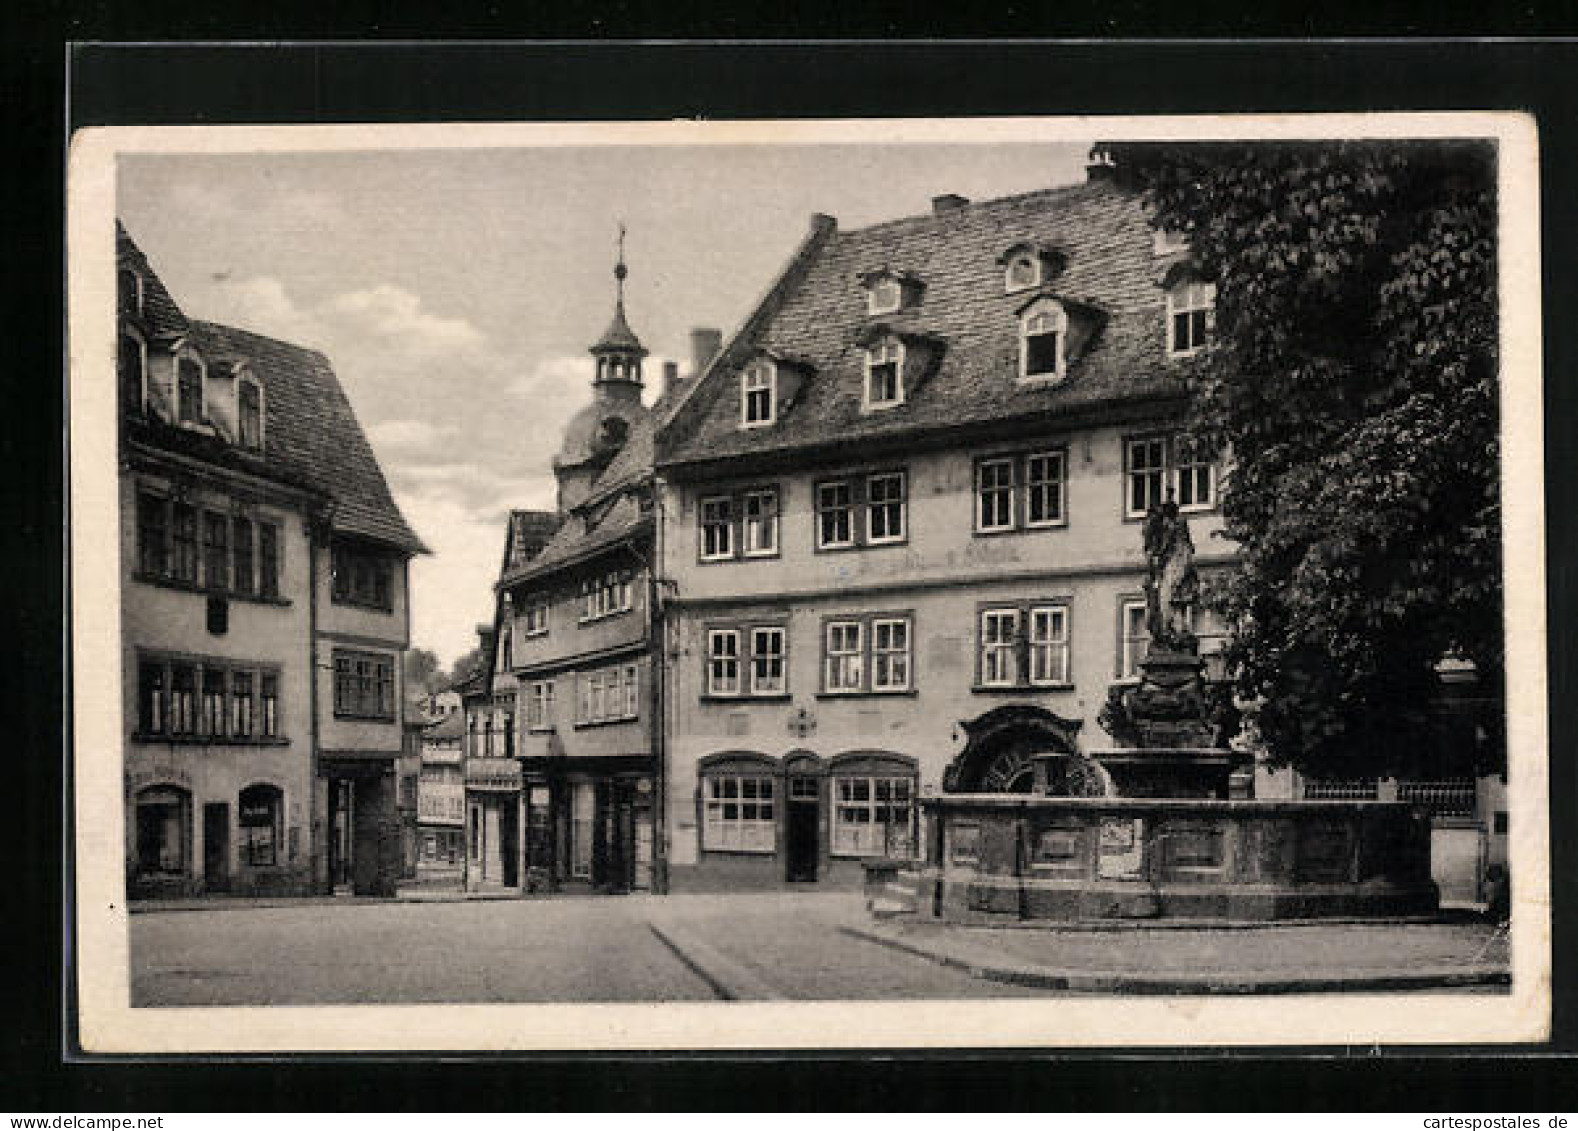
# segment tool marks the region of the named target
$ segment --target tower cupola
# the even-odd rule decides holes
[[[625,227],[621,224],[619,231],[618,256],[614,272],[616,283],[616,301],[613,319],[601,337],[589,350],[595,360],[594,392],[598,401],[639,402],[643,388],[642,363],[648,352],[629,325],[624,308],[624,285],[628,272],[624,256]]]

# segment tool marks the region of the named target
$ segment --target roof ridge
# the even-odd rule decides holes
[[[840,231],[839,235],[844,237],[869,234],[887,228],[927,221],[952,222],[955,217],[995,206],[1029,201],[1033,199],[1080,194],[1092,190],[1100,191],[1110,187],[1103,182],[1082,181],[1051,186],[979,200],[972,200],[940,216],[935,212],[915,213]]]

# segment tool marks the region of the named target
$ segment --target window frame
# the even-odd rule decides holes
[[[910,538],[909,515],[909,468],[889,466],[847,473],[815,480],[812,487],[815,515],[813,550],[818,553],[887,547],[907,544]],[[871,534],[873,514],[876,507],[898,507],[898,533],[875,537]],[[826,517],[847,511],[849,541],[833,542],[824,540]],[[873,501],[872,482],[895,478],[899,484],[898,498]],[[840,489],[847,491],[848,504],[829,506],[823,492]]]
[[[1018,336],[1019,354],[1018,381],[1030,383],[1049,383],[1064,380],[1067,369],[1067,346],[1069,323],[1068,313],[1063,304],[1049,296],[1030,302],[1019,315]],[[1056,334],[1053,370],[1031,373],[1029,369],[1032,337],[1041,337],[1047,334]],[[1053,328],[1032,333],[1030,324],[1044,315],[1050,315],[1054,322]]]
[[[904,305],[904,287],[902,281],[891,274],[883,273],[871,279],[867,287],[867,314],[872,316],[898,312]],[[891,287],[892,299],[890,303],[879,302],[879,292]]]
[[[1021,247],[1009,255],[1004,265],[1003,285],[1005,294],[1021,293],[1040,286],[1044,275],[1042,257],[1030,248]],[[1014,277],[1015,267],[1026,263],[1030,268],[1030,278],[1026,281],[1016,281]]]
[[[238,854],[242,866],[252,868],[279,867],[284,829],[285,796],[282,788],[270,782],[254,782],[237,791],[237,803]],[[246,799],[249,794],[266,797],[269,816],[266,822],[249,821],[246,816]],[[268,849],[266,859],[257,859],[259,843],[248,832],[255,829],[268,829],[268,836],[262,839]]]
[[[864,379],[862,383],[862,413],[883,411],[903,405],[906,401],[905,372],[906,348],[902,340],[890,334],[868,345],[864,352]],[[892,398],[877,399],[874,395],[874,378],[877,368],[892,365],[894,394]]]
[[[733,495],[708,495],[697,500],[698,525],[698,558],[700,562],[707,563],[733,560],[736,556],[734,529],[736,523]],[[722,530],[722,539],[713,541],[721,548],[709,549],[708,529]],[[721,517],[715,512],[709,520],[708,507],[723,507]]]
[[[1034,448],[994,452],[974,458],[972,514],[974,535],[989,536],[1066,528],[1068,524],[1069,478],[1068,448],[1065,443]],[[1031,519],[1032,495],[1038,485],[1057,483],[1058,516],[1054,519]],[[997,493],[1006,493],[1006,522],[988,525],[983,520],[984,493],[988,490]],[[1053,480],[1035,481],[1031,479],[1032,464],[1039,460],[1056,461],[1058,476]],[[984,487],[987,468],[1008,467],[1008,483]]]
[[[634,608],[634,571],[628,567],[600,572],[595,575],[583,577],[580,583],[580,607],[577,618],[578,626],[582,627],[632,612]]]
[[[1122,439],[1123,466],[1122,489],[1123,520],[1131,522],[1144,521],[1150,508],[1135,509],[1134,504],[1134,481],[1137,474],[1160,475],[1160,497],[1157,502],[1165,501],[1170,494],[1175,501],[1179,498],[1182,468],[1205,469],[1209,497],[1205,500],[1178,505],[1181,514],[1208,513],[1217,509],[1221,479],[1220,455],[1193,459],[1186,465],[1180,464],[1178,453],[1180,441],[1190,444],[1192,455],[1194,440],[1186,433],[1149,431],[1125,435]],[[1134,467],[1134,448],[1141,445],[1161,444],[1161,468],[1147,467],[1140,473]]]
[[[776,423],[778,414],[778,398],[777,391],[778,379],[777,364],[769,359],[757,359],[746,365],[740,372],[740,403],[739,428],[746,429],[769,427]],[[764,395],[765,403],[765,415],[758,418],[752,415],[753,395]]]
[[[333,674],[332,703],[334,718],[384,723],[397,721],[397,682],[396,667],[392,654],[367,650],[335,647],[332,651],[331,661]],[[353,682],[355,690],[347,693]],[[342,671],[342,663],[349,666]]]
[[[914,771],[900,772],[895,767],[882,770],[871,769],[858,772],[842,772],[835,768],[828,773],[830,810],[828,840],[830,857],[844,859],[902,859],[912,857],[918,847],[918,776]],[[883,827],[881,852],[862,850],[840,834],[845,831],[875,828],[879,823]],[[902,785],[905,796],[902,803],[906,816],[902,843],[896,846],[891,833],[896,824],[890,817],[900,803],[894,796],[898,785]],[[865,812],[870,818],[864,821],[847,821],[844,815],[854,812]],[[866,786],[866,797],[844,796],[855,793],[858,783]],[[879,821],[879,814],[886,811],[888,820]],[[887,786],[887,796],[883,797],[882,784]],[[897,854],[894,847],[900,847],[904,850]]]
[[[147,338],[139,328],[123,321],[119,327],[119,337],[131,341],[136,347],[138,370],[138,394],[135,409],[138,414],[146,415],[148,403],[149,353]],[[129,385],[126,374],[118,373],[119,380],[125,385]],[[116,358],[119,363],[120,356]]]
[[[976,606],[975,633],[975,692],[1017,692],[1064,691],[1074,689],[1072,595],[1063,595],[980,601]],[[1050,648],[1058,660],[1060,678],[1038,678],[1035,673],[1037,645]],[[1033,638],[1036,616],[1048,612],[1061,626],[1061,635],[1039,642]],[[1002,623],[1006,618],[1012,626],[1010,639],[987,642],[988,623]],[[997,665],[989,661],[988,647],[992,649],[991,655],[1006,656],[1010,674],[1006,677],[1000,674],[989,679],[989,670]]]
[[[707,646],[703,658],[703,697],[708,698],[727,698],[732,699],[741,697],[744,678],[742,639],[742,630],[737,626],[709,626],[705,629]],[[725,686],[717,677],[720,665],[733,664],[733,676],[730,686]],[[733,652],[718,649],[718,643],[732,639]]]
[[[136,699],[132,740],[142,742],[175,742],[220,745],[271,745],[280,743],[278,694],[280,669],[277,664],[193,654],[139,649],[136,656]],[[175,687],[178,671],[182,677],[182,689]],[[245,726],[237,720],[244,714]]]
[[[880,697],[913,695],[917,693],[917,676],[915,650],[915,614],[913,609],[891,609],[827,614],[822,617],[819,632],[819,698]],[[903,623],[905,646],[903,650],[888,649],[882,654],[902,657],[907,679],[902,687],[890,684],[878,685],[876,681],[876,625]],[[832,651],[832,641],[835,628],[843,629],[855,627],[857,639],[853,650],[846,647],[837,652]],[[832,677],[835,663],[856,668],[856,678],[846,685],[835,686]]]
[[[739,513],[740,535],[738,540],[740,556],[746,558],[768,558],[778,556],[780,536],[779,488],[775,485],[742,490],[739,494]],[[767,511],[764,519],[760,516],[753,520],[750,512],[752,501],[767,500]],[[751,548],[753,524],[756,530],[769,532],[765,546]]]
[[[249,450],[261,452],[266,448],[266,394],[262,382],[251,376],[242,376],[237,379],[237,402],[236,406],[237,440],[239,445]],[[245,402],[244,392],[248,389],[254,390],[257,397],[257,409],[256,434],[249,443],[247,434]]]
[[[545,596],[533,596],[524,603],[519,619],[522,626],[522,636],[529,638],[548,635],[550,630],[549,618],[550,600]]]
[[[556,725],[555,712],[555,680],[550,679],[528,681],[524,720],[525,728],[528,733],[541,733],[554,731]]]
[[[700,813],[700,847],[703,852],[776,856],[778,849],[778,832],[780,799],[777,786],[781,776],[775,769],[762,768],[714,770],[703,767],[699,773]],[[745,815],[748,806],[754,810],[756,816],[748,819]],[[735,826],[733,837],[725,835],[730,824]],[[731,805],[736,813],[731,817],[727,814]],[[751,789],[746,788],[747,781],[753,784]]]
[[[1187,274],[1168,287],[1165,294],[1167,354],[1169,358],[1183,358],[1196,355],[1209,345],[1214,335],[1214,316],[1216,301],[1216,284]],[[1178,318],[1199,315],[1199,340],[1181,347],[1178,343]],[[1190,338],[1194,337],[1193,320],[1187,323],[1190,327]]]
[[[201,427],[206,421],[206,399],[208,375],[208,364],[199,352],[189,344],[183,343],[175,349],[173,381],[175,397],[175,422],[182,427]],[[189,416],[187,400],[183,386],[183,361],[190,361],[196,366],[197,374],[195,412]]]
[[[782,553],[782,487],[777,482],[750,484],[697,497],[697,563],[707,565],[728,562],[777,559]],[[764,523],[749,515],[751,501],[770,499],[770,519]],[[770,545],[749,546],[749,536],[753,530],[769,532]],[[709,531],[721,532],[719,539],[713,539],[714,547],[709,553]]]
[[[747,681],[742,681],[742,694],[751,698],[781,698],[789,695],[789,653],[787,624],[754,624],[747,626],[746,631],[749,647],[745,658]],[[759,677],[759,669],[763,660],[777,663],[777,679],[764,686]],[[761,651],[759,644],[763,637],[775,637],[779,643],[776,650]]]
[[[395,605],[395,561],[393,556],[373,548],[337,539],[331,546],[330,563],[330,596],[333,604],[381,613],[393,613]]]

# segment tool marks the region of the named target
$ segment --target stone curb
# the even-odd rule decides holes
[[[839,930],[846,935],[953,968],[962,969],[978,979],[1071,992],[1148,994],[1212,994],[1374,992],[1511,984],[1510,972],[1506,967],[1481,964],[1456,967],[1422,967],[1406,970],[1384,969],[1339,976],[1286,974],[1274,971],[1156,975],[1132,972],[1067,969],[1007,961],[983,960],[975,956],[915,942],[867,928],[840,925]]]
[[[784,1000],[784,995],[749,969],[692,935],[678,931],[671,925],[663,927],[649,920],[647,925],[655,937],[674,954],[677,959],[707,984],[720,999],[728,1001],[767,1001]]]
[[[531,899],[518,892],[488,892],[476,893],[444,892],[430,895],[362,896],[336,896],[266,897],[256,898],[219,896],[187,901],[132,901],[127,904],[129,914],[172,913],[224,910],[293,908],[336,906],[370,906],[374,905],[522,901]]]

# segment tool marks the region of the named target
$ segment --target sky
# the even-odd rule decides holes
[[[486,148],[215,154],[122,154],[118,164],[117,213],[187,316],[233,325],[321,350],[330,358],[404,514],[434,554],[417,558],[412,567],[412,645],[434,650],[446,666],[475,645],[475,625],[489,621],[509,508],[553,508],[552,460],[567,420],[591,398],[591,345],[612,317],[617,231],[626,225],[627,318],[648,349],[647,401],[655,397],[665,358],[688,366],[690,328],[738,329],[808,230],[812,213],[833,214],[844,230],[929,211],[932,196],[954,192],[977,201],[1080,180],[1088,143],[913,143],[880,145],[778,144]]]

